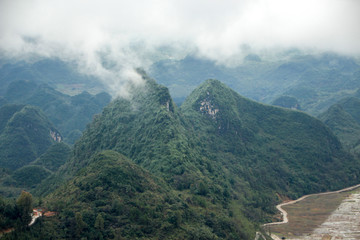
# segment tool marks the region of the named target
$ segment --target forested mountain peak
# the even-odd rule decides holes
[[[149,103],[151,105],[156,104],[156,107],[160,106],[164,107],[168,111],[174,112],[174,104],[169,92],[168,88],[159,84],[153,79],[149,77],[143,70],[136,70],[141,76],[144,82],[143,84],[137,85],[132,84],[129,91],[130,95],[130,99],[131,103],[135,106],[140,104],[140,105],[149,107]]]
[[[176,141],[180,141],[186,144],[185,130],[181,123],[181,118],[177,109],[172,100],[167,88],[156,83],[155,81],[144,76],[144,85],[134,86],[130,90],[131,98],[125,98],[119,97],[105,107],[101,115],[96,116],[92,124],[90,124],[83,134],[81,140],[74,146],[76,154],[68,169],[72,172],[86,165],[86,161],[93,153],[108,149],[116,150],[136,162],[146,166],[154,171],[175,171],[176,168],[172,167],[170,151],[182,151],[182,147],[177,149],[174,145]],[[157,163],[154,158],[160,157],[164,161],[162,165]],[[79,150],[81,149],[87,149],[87,151]]]

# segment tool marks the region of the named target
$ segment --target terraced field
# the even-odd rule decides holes
[[[357,189],[345,192],[310,196],[298,202],[282,207],[288,214],[289,222],[284,224],[265,226],[266,230],[280,237],[280,238],[306,240],[310,239],[314,240],[337,239],[360,239],[360,190],[358,187]]]

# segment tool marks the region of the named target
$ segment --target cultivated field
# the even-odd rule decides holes
[[[359,188],[350,192],[335,193],[326,195],[320,195],[310,196],[299,202],[282,207],[288,213],[289,223],[279,225],[267,226],[266,230],[279,236],[288,239],[360,239],[355,236],[356,234],[360,233],[360,225],[356,223],[357,219],[360,219],[359,203],[360,199],[360,190]]]

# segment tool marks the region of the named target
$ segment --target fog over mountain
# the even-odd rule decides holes
[[[308,194],[332,191],[359,184],[360,178],[360,0],[159,0],[0,0],[0,237],[6,239],[220,239],[228,240],[270,239],[269,229],[262,224],[282,220],[275,205]],[[330,213],[337,203],[325,203],[324,212]],[[317,222],[318,214],[305,215],[307,222]],[[50,211],[37,220],[39,214],[31,209]]]
[[[99,1],[71,0],[57,1],[31,0],[27,1],[13,0],[1,0],[0,5],[0,53],[2,58],[31,60],[41,57],[55,57],[75,64],[81,72],[100,77],[109,87],[114,95],[126,95],[126,86],[129,80],[138,84],[143,80],[133,71],[134,67],[148,68],[154,61],[166,58],[182,58],[188,54],[216,61],[220,64],[237,65],[248,53],[255,53],[263,56],[274,57],[286,49],[296,48],[311,53],[330,51],[346,55],[360,56],[360,2],[356,0],[291,0],[245,0],[205,1],[175,0],[165,1],[155,0],[117,1],[111,0]]]

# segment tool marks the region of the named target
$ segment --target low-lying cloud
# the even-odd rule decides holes
[[[249,51],[260,52],[275,49],[297,48],[309,51],[333,51],[343,54],[360,56],[360,1],[356,0],[200,0],[136,0],[128,1],[106,0],[99,1],[85,0],[64,0],[60,1],[50,0],[1,0],[0,5],[0,51],[3,56],[14,58],[28,58],[33,56],[58,57],[67,61],[75,61],[82,72],[98,76],[109,84],[120,88],[130,78],[135,76],[128,71],[136,67],[147,68],[151,63],[159,59],[172,57],[178,58],[190,53],[224,63],[234,58],[240,58]]]

